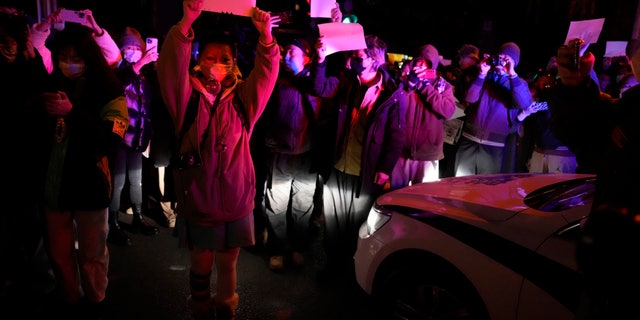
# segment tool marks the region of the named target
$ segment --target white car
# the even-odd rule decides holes
[[[575,255],[575,245],[580,234],[581,220],[589,214],[595,188],[595,175],[571,174],[524,174],[497,174],[447,178],[432,182],[419,184],[388,192],[378,198],[360,229],[357,249],[354,256],[356,279],[360,287],[373,297],[382,319],[436,319],[557,320],[572,319],[580,299],[582,276],[577,270]]]

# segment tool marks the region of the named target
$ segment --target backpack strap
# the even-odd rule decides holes
[[[193,124],[196,118],[198,109],[198,105],[200,101],[200,94],[196,90],[192,90],[187,106],[184,117],[183,122],[180,133],[176,145],[176,151],[179,150],[181,144],[186,133]]]
[[[237,113],[240,115],[242,123],[248,133],[249,130],[249,118],[247,112],[247,111],[244,107],[244,105],[240,99],[237,95],[234,95],[233,99],[232,100],[232,104]]]

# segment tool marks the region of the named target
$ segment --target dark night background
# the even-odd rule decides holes
[[[601,18],[606,18],[598,43],[592,44],[588,49],[601,58],[606,41],[627,41],[634,36],[639,38],[638,31],[633,32],[639,0],[450,0],[436,1],[414,0],[338,0],[344,15],[355,13],[366,34],[376,34],[386,41],[391,52],[411,55],[421,44],[430,43],[437,47],[441,55],[448,59],[453,58],[457,49],[464,43],[470,43],[479,47],[481,52],[494,53],[501,44],[508,41],[515,41],[521,48],[521,61],[518,69],[522,72],[544,67],[549,57],[555,54],[557,47],[563,43],[571,21]],[[182,17],[182,0],[111,0],[107,1],[71,0],[57,0],[57,6],[73,9],[91,9],[98,23],[109,31],[115,37],[128,25],[136,27],[144,37],[155,36],[162,39],[168,28]],[[294,22],[275,31],[276,36],[288,36],[304,30],[314,30],[307,13],[308,5],[306,0],[257,0],[257,7],[274,12],[291,12]],[[250,32],[254,31],[249,18],[237,17],[236,22],[241,29]],[[216,15],[212,14],[203,20],[217,20]]]

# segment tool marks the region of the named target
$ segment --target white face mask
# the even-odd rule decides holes
[[[64,76],[70,79],[74,79],[78,78],[83,75],[84,72],[86,67],[84,63],[69,63],[61,61],[58,65],[62,72]]]
[[[229,64],[213,64],[210,66],[199,65],[205,77],[209,79],[214,79],[220,82],[222,82],[228,75],[232,73],[233,69],[233,65]]]
[[[125,60],[132,64],[137,62],[141,59],[142,55],[142,52],[139,50],[126,49],[125,51],[124,49],[124,54],[123,56]]]

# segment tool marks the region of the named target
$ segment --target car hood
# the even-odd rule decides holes
[[[437,181],[418,184],[389,192],[377,198],[377,204],[382,205],[398,206],[454,216],[458,215],[467,219],[481,219],[487,221],[503,221],[511,218],[519,212],[530,208],[523,203],[526,195],[535,190],[551,184],[591,176],[579,174],[537,174],[522,173],[518,174],[492,174],[445,178]]]

